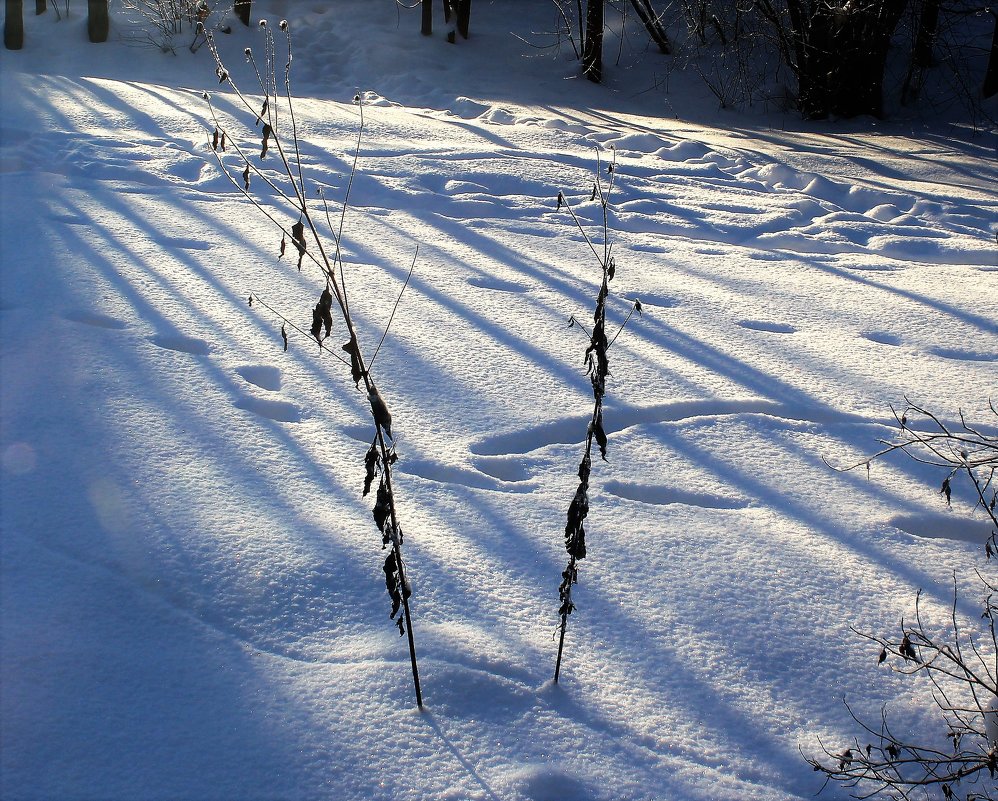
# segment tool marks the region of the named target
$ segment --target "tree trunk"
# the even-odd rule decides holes
[[[650,4],[649,0],[630,0],[651,38],[659,48],[661,53],[667,55],[671,53],[671,45],[659,18]]]
[[[998,13],[992,11],[995,21],[991,50],[982,89],[983,98],[989,98],[998,92]]]
[[[464,39],[468,39],[469,35],[471,4],[471,0],[458,0],[457,11],[457,31]]]
[[[251,0],[235,0],[234,6],[234,10],[239,20],[246,26],[250,26],[251,10]]]
[[[868,114],[878,117],[883,115],[883,83],[890,40],[904,10],[905,0],[883,0],[875,5],[847,10],[820,3],[806,10],[799,0],[788,2],[796,59],[795,71],[798,79],[798,105],[803,117],[810,119],[821,119],[833,115],[847,118]]]
[[[940,7],[940,0],[924,0],[919,17],[918,29],[913,51],[913,62],[916,67],[923,68],[931,66],[933,49],[938,29],[938,23]]]
[[[591,81],[599,84],[602,79],[602,56],[604,17],[604,0],[587,0],[586,13],[586,32],[583,50],[583,75]]]
[[[421,0],[421,34],[425,36],[432,35],[432,0]]]
[[[109,23],[108,0],[88,0],[88,37],[90,42],[95,43],[101,43],[107,40],[109,32]]]
[[[23,0],[5,0],[4,47],[9,50],[22,50],[24,40],[23,19]]]

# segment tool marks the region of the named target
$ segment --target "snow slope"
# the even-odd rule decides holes
[[[921,587],[927,608],[944,626],[956,573],[965,621],[978,617],[973,576],[987,529],[959,488],[947,510],[934,472],[900,460],[877,465],[871,476],[829,470],[875,451],[904,395],[942,413],[988,424],[987,398],[998,397],[998,186],[993,137],[954,138],[952,128],[854,124],[782,130],[761,119],[717,115],[673,95],[671,107],[695,109],[684,121],[663,113],[662,95],[629,93],[623,73],[601,88],[573,78],[575,65],[548,57],[525,59],[520,39],[551,21],[534,3],[476,3],[471,42],[418,37],[414,14],[363,1],[254,2],[255,14],[289,18],[295,35],[294,81],[307,178],[336,201],[344,195],[359,121],[354,92],[365,95],[365,128],[344,239],[352,303],[367,354],[381,336],[418,245],[417,265],[375,369],[393,413],[401,458],[396,470],[426,711],[414,710],[406,647],[389,621],[379,540],[360,492],[371,424],[345,369],[297,335],[282,353],[279,314],[307,329],[320,278],[277,257],[279,234],[234,191],[209,152],[202,89],[215,90],[209,55],[85,43],[82,19],[26,18],[26,50],[0,54],[2,581],[0,793],[4,799],[638,799],[731,801],[809,799],[821,785],[799,753],[855,732],[841,699],[872,720],[886,700],[904,729],[930,729],[929,688],[876,670],[876,655],[849,628],[892,632]],[[561,685],[552,685],[564,522],[592,400],[581,361],[587,340],[567,320],[592,313],[599,271],[583,238],[554,200],[562,190],[594,239],[602,235],[597,205],[589,202],[597,156],[617,163],[609,223],[618,267],[608,311],[620,321],[635,297],[644,305],[613,346],[606,412],[610,462],[594,465],[588,560],[582,561]],[[250,86],[241,48],[260,45],[259,32],[238,28],[220,44],[241,85]],[[225,116],[236,108],[222,90],[212,100]],[[243,168],[231,149],[224,158],[234,176]]]

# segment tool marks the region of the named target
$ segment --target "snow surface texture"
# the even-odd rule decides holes
[[[2,324],[2,767],[0,797],[14,799],[387,799],[770,801],[811,798],[821,784],[798,752],[855,732],[841,698],[871,720],[888,701],[902,731],[930,731],[929,688],[876,669],[876,654],[848,628],[892,633],[922,587],[924,608],[944,626],[956,572],[965,622],[978,616],[972,569],[982,568],[985,528],[960,487],[946,510],[934,472],[897,459],[860,475],[829,470],[873,452],[905,394],[946,416],[985,422],[987,397],[998,397],[998,277],[994,140],[861,124],[783,130],[739,116],[665,117],[661,94],[587,85],[570,62],[524,57],[521,36],[551,24],[545,3],[476,3],[469,43],[417,36],[416,14],[366,0],[255,3],[253,14],[288,17],[297,36],[294,78],[307,179],[341,199],[357,131],[356,91],[365,92],[367,126],[344,239],[353,308],[367,349],[379,339],[418,243],[417,266],[377,365],[380,389],[392,407],[401,458],[396,470],[426,711],[414,710],[406,647],[388,620],[379,541],[360,490],[371,425],[346,371],[297,335],[283,354],[276,316],[246,302],[251,291],[307,329],[320,279],[276,258],[279,235],[232,189],[209,154],[202,90],[215,88],[208,55],[86,43],[82,18],[26,17],[26,49],[1,53]],[[618,168],[609,219],[618,269],[607,313],[619,321],[635,297],[645,306],[613,346],[606,412],[610,462],[594,465],[588,559],[582,563],[560,686],[552,685],[564,522],[592,398],[581,363],[586,339],[566,321],[591,314],[599,274],[591,252],[554,198],[561,189],[598,239],[599,208],[588,201],[597,160],[614,157]],[[260,35],[237,25],[221,45],[243,87],[251,86],[240,51]],[[213,99],[226,116],[235,106],[222,90]]]

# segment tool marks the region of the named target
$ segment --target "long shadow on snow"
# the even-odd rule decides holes
[[[631,685],[642,685],[641,698],[657,698],[665,694],[674,705],[680,697],[686,720],[702,720],[703,732],[720,733],[719,749],[751,754],[753,760],[767,763],[774,774],[786,775],[786,765],[799,763],[799,753],[781,743],[744,712],[718,698],[711,682],[694,676],[677,654],[650,642],[646,625],[618,610],[615,599],[603,593],[594,578],[585,576],[587,566],[584,562],[578,614],[570,620],[569,666],[564,679],[565,686],[578,686],[572,673],[583,674],[585,667],[579,665],[574,654],[596,648],[590,642],[611,642],[610,653],[634,652],[636,643],[642,643],[642,659],[636,659],[633,671],[622,665]],[[452,588],[443,594],[455,604],[453,613],[462,614],[461,603],[467,608],[490,610],[488,627],[503,626],[503,609],[493,609],[494,589],[481,583],[481,574],[493,575],[490,563],[508,572],[501,594],[508,605],[537,607],[539,593],[547,596],[552,631],[557,621],[557,582],[563,566],[562,525],[563,509],[552,513],[550,548],[543,558],[537,551],[539,543],[511,525],[503,510],[513,498],[504,497],[501,501],[491,493],[475,492],[474,515],[483,517],[487,527],[498,534],[484,537],[477,525],[464,527],[477,532],[472,545],[490,552],[490,557],[462,582],[464,587],[454,586],[454,573],[445,562],[431,559],[421,551],[422,574],[435,573],[434,586]],[[624,708],[616,719],[594,710],[607,706],[605,700],[590,704],[581,698],[568,704],[541,693],[537,700],[560,714],[585,725],[600,736],[613,739],[614,749],[625,749],[631,759],[638,759],[653,776],[671,769],[661,761],[676,752],[695,765],[703,758],[693,747],[676,748],[675,742],[669,744],[670,752],[662,754],[660,742],[630,725]],[[532,555],[515,561],[515,584],[526,590],[526,598],[515,605],[508,578],[511,554]],[[532,663],[541,666],[543,677],[553,668],[555,646],[552,639],[549,653],[533,647]],[[661,688],[636,667],[645,660],[655,665],[654,675],[666,677]],[[454,513],[443,505],[435,515],[445,519]],[[594,623],[586,614],[599,609],[599,620]],[[796,791],[804,797],[811,789],[803,787]],[[529,619],[522,619],[519,626],[529,626]],[[427,702],[433,706],[431,687]]]
[[[289,479],[287,474],[273,475],[261,474],[251,458],[234,440],[230,429],[224,421],[211,421],[211,426],[202,425],[198,437],[215,461],[228,467],[227,472],[230,477],[239,475],[256,476],[255,480],[248,481],[243,495],[257,498],[267,510],[279,510],[278,519],[294,518],[301,521],[303,511],[291,505],[286,499],[284,484]],[[322,496],[338,485],[342,490],[334,498],[336,504],[344,503],[356,510],[356,518],[363,519],[369,512],[361,506],[354,487],[322,465],[314,463],[314,458],[292,437],[288,428],[276,422],[260,418],[253,422],[268,430],[268,437],[279,442],[283,452],[292,455],[293,462],[304,467],[295,481],[312,480],[316,495]],[[141,319],[154,321],[159,330],[174,330],[174,324],[150,304],[127,281],[123,281],[113,266],[83,240],[74,236],[68,245],[74,253],[87,253],[86,262],[102,272],[105,278],[138,309]],[[306,525],[307,532],[313,548],[320,544],[321,562],[326,565],[341,562],[344,555],[342,548],[336,549],[335,556],[325,553],[331,543],[328,532]],[[210,359],[201,358],[198,366],[217,386],[226,388],[230,394],[238,395],[232,376],[213,366]],[[190,429],[192,421],[189,411],[162,408],[161,415],[175,419],[175,429]],[[249,642],[256,641],[252,633],[232,628],[234,621],[224,622],[221,618],[215,623]],[[259,489],[262,484],[270,485],[272,491],[267,499],[260,498]],[[298,659],[307,658],[289,649],[282,650],[282,655]],[[202,586],[212,586],[209,573],[198,578]],[[108,428],[106,441],[116,441],[115,430]],[[132,372],[147,374],[137,362]],[[335,382],[329,382],[330,391],[336,393],[339,388]],[[371,606],[371,600],[360,599],[360,606]],[[360,472],[359,460],[355,484],[359,486]],[[368,572],[368,566],[359,564],[358,569],[364,573]],[[150,519],[158,519],[155,510],[150,510]],[[99,419],[94,425],[102,429],[105,424]],[[185,546],[182,540],[176,543],[181,549]],[[156,272],[149,269],[148,274],[154,277]],[[372,545],[378,540],[372,533]],[[205,619],[205,612],[198,616]]]

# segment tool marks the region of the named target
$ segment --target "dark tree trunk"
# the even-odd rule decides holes
[[[884,0],[869,6],[845,11],[820,3],[806,10],[800,0],[792,0],[788,5],[793,33],[798,83],[798,105],[805,119],[821,119],[833,115],[847,118],[867,114],[879,117],[883,115],[883,82],[890,39],[904,10],[905,0]]]
[[[451,17],[451,4],[452,0],[442,0],[442,3],[445,23],[450,23]]]
[[[234,10],[239,20],[246,26],[250,26],[251,10],[251,0],[235,0],[234,6]]]
[[[22,0],[5,0],[4,47],[9,50],[22,50],[24,40],[23,19],[23,5]]]
[[[458,0],[457,13],[457,31],[464,39],[468,39],[469,35],[471,7],[472,0]]]
[[[651,38],[659,48],[661,53],[667,55],[671,53],[671,46],[666,33],[657,15],[651,6],[649,0],[630,0],[633,6]]]
[[[432,0],[421,0],[421,35],[428,36],[432,34]]]
[[[88,0],[88,37],[90,42],[95,43],[101,43],[107,40],[109,32],[109,23],[108,0]]]
[[[998,13],[992,11],[995,21],[991,50],[982,89],[983,98],[989,98],[998,92]]]
[[[40,15],[46,13],[47,7],[46,0],[35,0],[35,11],[36,15]]]
[[[602,79],[602,58],[604,15],[604,0],[587,0],[586,13],[586,28],[582,62],[584,76],[595,83],[600,83]]]
[[[919,17],[918,29],[913,49],[913,62],[916,67],[923,68],[931,66],[933,49],[938,29],[938,25],[940,6],[939,0],[924,0]]]

